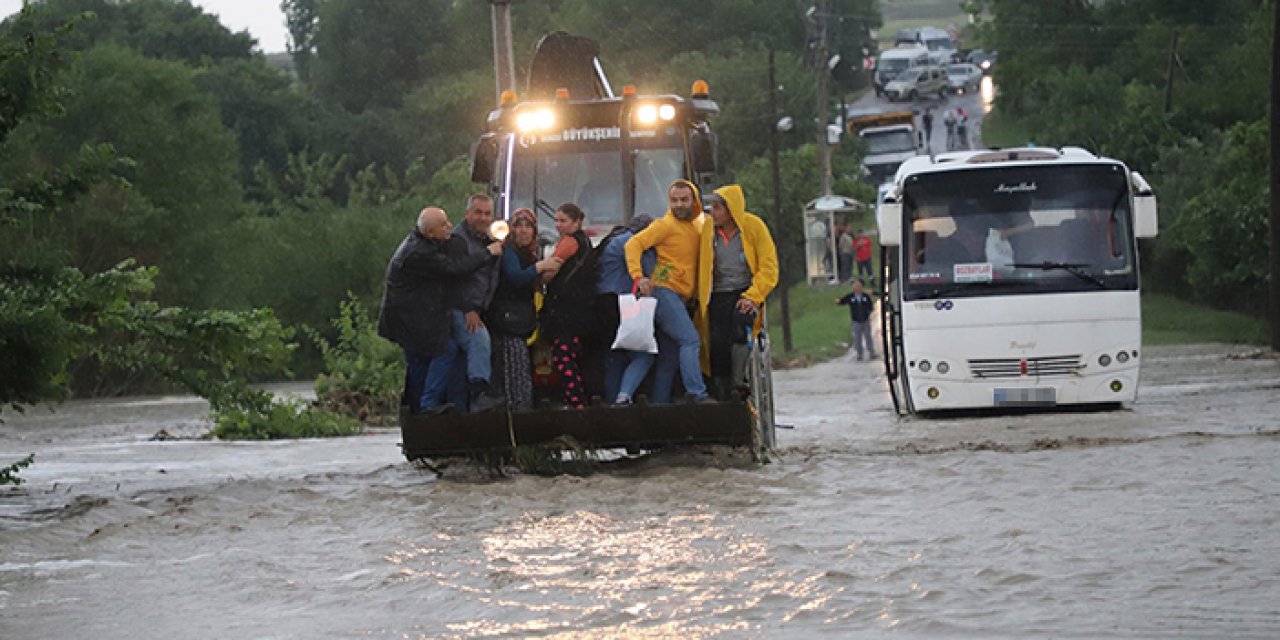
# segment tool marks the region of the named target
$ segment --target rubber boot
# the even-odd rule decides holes
[[[741,395],[750,389],[750,382],[748,378],[748,371],[750,355],[750,347],[745,344],[734,344],[731,349],[731,371],[729,379],[731,383],[731,391]]]
[[[478,413],[495,409],[505,404],[505,399],[497,397],[490,393],[490,385],[488,381],[482,380],[473,380],[468,382],[468,404],[470,408],[469,413]]]

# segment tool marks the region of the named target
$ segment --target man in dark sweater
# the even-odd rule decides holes
[[[872,340],[870,319],[874,309],[874,302],[863,290],[861,279],[854,278],[852,288],[852,292],[835,300],[837,304],[849,306],[852,325],[852,339],[859,361],[863,360],[864,344],[871,360],[877,357]]]
[[[492,256],[501,253],[501,245],[490,245],[483,254],[454,256],[446,249],[450,236],[450,223],[443,209],[429,207],[420,212],[415,229],[403,240],[389,263],[378,326],[379,335],[401,346],[406,358],[405,400],[414,413],[439,412],[448,406],[443,404],[449,375],[457,350],[451,335],[446,294],[451,286],[486,264]]]
[[[452,232],[454,239],[450,249],[468,257],[478,255],[486,258],[486,262],[459,282],[451,291],[452,310],[451,315],[453,338],[464,354],[467,385],[467,402],[470,412],[484,411],[495,407],[500,398],[490,391],[492,346],[490,333],[482,318],[491,303],[497,287],[500,269],[498,260],[487,253],[488,247],[499,243],[489,236],[489,228],[493,220],[493,201],[489,196],[478,194],[470,196],[464,219]]]

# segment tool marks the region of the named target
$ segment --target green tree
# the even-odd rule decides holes
[[[238,217],[240,204],[236,144],[232,133],[222,126],[215,101],[195,87],[193,70],[179,63],[143,58],[129,50],[110,45],[88,51],[59,76],[57,89],[64,94],[59,118],[28,123],[12,132],[0,172],[14,180],[34,180],[82,155],[82,145],[109,145],[132,162],[125,176],[132,188],[122,188],[120,183],[99,183],[83,197],[63,204],[56,224],[48,222],[31,225],[29,238],[50,248],[68,250],[76,267],[95,272],[132,257],[146,264],[164,267],[168,274],[160,283],[161,298],[174,301],[197,301],[203,287],[204,237]]]
[[[172,59],[197,64],[206,59],[250,58],[256,43],[247,31],[233,33],[218,21],[217,17],[192,4],[188,0],[44,0],[40,3],[40,11],[21,14],[5,22],[5,30],[17,33],[50,33],[72,20],[77,20],[77,28],[62,37],[59,47],[65,51],[85,51],[104,44],[115,44],[132,49],[144,57]]]

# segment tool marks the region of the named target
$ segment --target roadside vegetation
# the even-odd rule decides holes
[[[844,356],[850,347],[850,321],[847,307],[833,305],[833,300],[848,291],[847,285],[811,287],[803,282],[792,286],[790,292],[793,350],[785,353],[779,303],[776,295],[770,301],[770,335],[776,368],[802,367]],[[1143,344],[1149,346],[1207,343],[1265,345],[1268,339],[1267,326],[1263,320],[1241,313],[1217,310],[1187,302],[1165,294],[1146,292],[1142,296]],[[876,342],[877,353],[882,348]]]
[[[994,73],[999,89],[994,112],[982,129],[985,143],[998,146],[1022,145],[1030,141],[1043,146],[1076,145],[1123,161],[1149,178],[1160,202],[1160,237],[1142,243],[1144,288],[1192,302],[1261,318],[1266,314],[1268,266],[1268,127],[1267,116],[1272,5],[1251,0],[1193,3],[1140,0],[1126,2],[1064,3],[1047,0],[977,0],[968,5],[988,18],[973,30],[975,45],[1001,53]]]

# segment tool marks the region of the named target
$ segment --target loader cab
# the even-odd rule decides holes
[[[490,116],[491,129],[482,139],[473,158],[472,177],[488,184],[495,201],[495,218],[507,218],[516,208],[527,207],[537,212],[545,241],[554,241],[554,226],[550,223],[558,204],[574,201],[587,213],[584,229],[594,242],[638,213],[659,217],[667,210],[667,189],[671,182],[684,178],[703,186],[714,186],[717,172],[716,141],[705,120],[719,110],[706,94],[705,82],[699,84],[690,98],[674,95],[637,96],[629,86],[619,98],[572,100],[565,91],[557,100],[520,102],[513,97]]]

